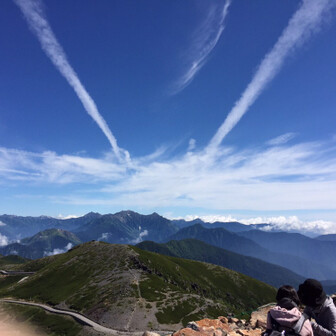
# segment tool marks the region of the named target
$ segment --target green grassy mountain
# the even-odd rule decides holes
[[[302,283],[305,279],[301,276],[283,267],[268,263],[256,258],[245,256],[216,247],[194,239],[185,239],[187,240],[175,241],[171,241],[165,244],[159,244],[154,242],[146,241],[138,244],[137,247],[146,250],[166,255],[201,261],[210,263],[222,266],[247,275],[269,284],[275,287],[279,287],[285,284],[289,284],[295,287]]]
[[[0,247],[0,253],[4,255],[13,255],[15,254],[25,258],[34,259],[40,258],[49,255],[65,252],[72,247],[81,243],[80,239],[73,233],[60,229],[49,229],[38,233],[31,237],[23,239],[18,243],[13,243],[6,246]]]
[[[6,270],[9,269],[13,265],[23,264],[29,261],[29,259],[21,257],[17,255],[11,255],[7,256],[0,256],[0,268],[5,268]],[[9,265],[9,268],[8,267]]]
[[[276,289],[250,277],[222,267],[210,264],[162,255],[126,245],[116,245],[100,242],[90,242],[78,246],[65,253],[32,261],[20,267],[27,271],[37,271],[34,275],[24,281],[0,279],[0,296],[5,296],[47,303],[54,306],[76,310],[105,326],[121,330],[143,330],[151,328],[158,330],[175,329],[188,321],[204,317],[216,317],[230,312],[240,315],[250,312],[257,307],[274,300]]]

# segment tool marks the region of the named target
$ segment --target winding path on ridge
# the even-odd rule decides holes
[[[41,308],[51,313],[58,314],[67,315],[72,317],[76,320],[85,325],[92,327],[96,331],[114,335],[121,335],[125,336],[129,335],[136,336],[142,336],[144,331],[140,332],[134,332],[122,331],[109,328],[103,326],[76,312],[69,311],[53,308],[44,304],[30,302],[8,299],[0,299],[0,303],[4,302],[5,303],[9,303],[25,305],[34,306]],[[170,332],[172,331],[154,331],[159,333],[163,333]]]

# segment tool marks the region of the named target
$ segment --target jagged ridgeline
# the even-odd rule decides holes
[[[100,242],[90,242],[78,246],[66,253],[29,262],[19,267],[27,271],[37,271],[34,275],[21,282],[0,279],[0,293],[2,297],[6,296],[43,302],[55,306],[76,310],[105,326],[117,329],[142,330],[150,328],[165,330],[178,327],[187,322],[205,317],[215,317],[229,313],[234,313],[239,316],[250,312],[257,307],[274,300],[275,288],[247,276],[222,267],[200,262],[165,256],[126,245],[116,245]]]

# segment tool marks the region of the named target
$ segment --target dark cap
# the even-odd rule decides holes
[[[300,299],[303,304],[308,306],[315,307],[322,305],[326,299],[326,295],[320,282],[314,279],[308,279],[304,281],[304,283],[299,286],[298,295]]]

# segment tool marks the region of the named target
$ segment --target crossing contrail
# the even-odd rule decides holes
[[[85,109],[98,125],[109,141],[115,154],[118,159],[122,159],[121,153],[123,151],[118,147],[116,139],[112,133],[103,117],[99,112],[95,103],[81,82],[78,76],[70,64],[62,47],[57,40],[49,24],[41,7],[41,2],[38,0],[14,0],[15,4],[19,7],[27,21],[29,26],[39,40],[42,48],[48,57],[74,90]]]
[[[304,0],[299,9],[294,13],[287,26],[270,52],[264,57],[251,81],[224,121],[211,140],[207,148],[209,150],[216,149],[221,143],[224,138],[233,128],[239,121],[263,91],[270,82],[279,72],[287,57],[306,41],[309,39],[312,34],[318,30],[325,17],[328,13],[336,4],[336,0]]]

